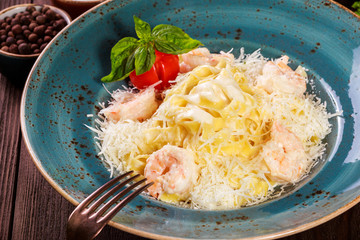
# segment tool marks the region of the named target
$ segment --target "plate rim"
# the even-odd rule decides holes
[[[88,14],[113,0],[107,0],[90,9],[85,12],[72,21],[58,33],[57,37],[53,38],[52,40],[40,54],[36,60],[28,76],[21,95],[20,116],[20,126],[23,140],[34,164],[40,173],[55,190],[64,198],[75,206],[76,206],[80,203],[73,198],[46,172],[32,147],[27,133],[25,113],[26,96],[29,86],[31,78],[40,60],[48,49],[61,33],[65,31],[72,25],[84,16]],[[340,215],[356,205],[360,202],[360,193],[356,198],[331,213],[311,222],[301,225],[297,227],[284,230],[277,232],[255,237],[245,238],[235,238],[239,240],[259,240],[276,239],[292,235],[311,229],[331,220],[332,219]],[[118,229],[138,236],[162,240],[169,240],[167,239],[175,240],[196,239],[198,238],[184,238],[162,235],[161,235],[140,230],[112,221],[107,224]],[[334,0],[325,0],[331,4],[334,4],[355,17],[360,21],[360,16],[357,15],[351,10]]]

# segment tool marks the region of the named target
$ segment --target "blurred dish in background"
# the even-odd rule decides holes
[[[56,6],[63,9],[70,14],[70,15],[73,19],[77,17],[89,9],[104,1],[105,0],[52,0],[52,3]]]

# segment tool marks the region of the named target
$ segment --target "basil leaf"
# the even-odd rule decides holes
[[[180,54],[188,52],[202,45],[200,41],[193,39],[180,28],[175,26],[164,24],[160,24],[155,27],[152,31],[152,36],[154,39],[154,44],[156,49],[161,52],[171,54]]]
[[[162,24],[157,26],[151,31],[150,25],[146,22],[135,16],[134,15],[135,29],[138,39],[131,37],[126,37],[120,40],[111,50],[111,70],[110,74],[100,79],[104,82],[110,82],[125,79],[135,68],[137,76],[149,71],[155,62],[155,49],[161,52],[171,54],[180,54],[188,52],[202,45],[200,41],[192,39],[188,34],[184,33],[182,29],[171,25]]]
[[[182,48],[178,45],[174,43],[172,43],[168,41],[159,39],[155,39],[154,41],[154,45],[157,50],[164,53],[174,54],[182,51]]]
[[[145,44],[140,46],[136,49],[135,56],[135,67],[136,75],[139,75],[144,73],[150,70],[153,65],[155,61],[156,56],[155,55],[155,50],[151,44]]]
[[[146,43],[147,42],[150,40],[151,36],[151,29],[150,25],[146,22],[142,20],[134,15],[133,18],[134,18],[135,28],[136,33],[139,38],[140,39],[144,39]]]
[[[110,74],[102,78],[101,81],[106,82],[111,82],[124,79],[133,71],[135,67],[134,60],[134,53],[137,48],[139,44],[137,39],[130,37],[125,37],[118,42],[111,50],[111,61],[112,65]]]
[[[126,73],[124,78],[128,76],[135,68],[135,55],[137,47],[130,55],[127,59],[125,65],[124,69],[124,73]]]

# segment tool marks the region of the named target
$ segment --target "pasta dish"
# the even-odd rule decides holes
[[[233,209],[257,204],[277,195],[282,186],[295,184],[307,176],[312,166],[318,162],[325,150],[324,137],[332,130],[328,119],[333,116],[327,112],[326,107],[316,96],[306,92],[307,77],[306,70],[299,65],[295,71],[288,66],[289,58],[285,56],[271,60],[262,56],[259,50],[251,54],[245,54],[243,48],[236,59],[231,52],[214,54],[205,48],[198,48],[179,56],[180,62],[180,73],[172,83],[171,87],[160,94],[156,89],[156,84],[140,91],[124,88],[111,93],[112,99],[103,106],[96,121],[98,126],[91,129],[97,133],[97,139],[100,149],[99,155],[113,175],[133,169],[154,183],[148,190],[148,194],[159,200],[180,206],[201,209]]]

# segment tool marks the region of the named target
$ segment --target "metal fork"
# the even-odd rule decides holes
[[[140,187],[126,197],[118,203],[109,211],[110,207],[115,204],[118,200],[136,187],[145,182],[146,178],[132,184],[117,194],[99,209],[100,205],[104,203],[108,198],[121,188],[141,175],[138,174],[128,178],[111,189],[97,200],[90,206],[89,205],[99,196],[120,180],[125,178],[134,172],[130,171],[123,174],[109,181],[90,195],[79,204],[69,217],[67,227],[67,240],[77,240],[81,239],[83,240],[94,239],[111,219],[115,216],[115,214],[119,211],[130,201],[154,183],[149,183]]]

